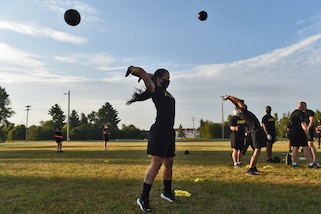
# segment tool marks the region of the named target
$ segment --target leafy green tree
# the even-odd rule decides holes
[[[93,128],[88,124],[81,124],[80,126],[73,128],[70,132],[70,137],[74,140],[87,140],[92,139],[90,130]]]
[[[127,125],[122,125],[122,131],[123,133],[122,138],[129,139],[146,139],[148,137],[146,133],[146,132],[143,131],[137,128],[133,125],[125,126]]]
[[[0,125],[7,125],[8,123],[8,118],[10,118],[15,112],[9,107],[11,103],[9,96],[6,91],[5,88],[0,87]]]
[[[276,123],[276,127],[277,135],[280,137],[286,137],[287,132],[287,128],[289,124],[290,120],[290,112],[289,112],[286,114],[284,113],[282,118]]]
[[[97,112],[93,111],[92,112],[88,114],[87,119],[88,117],[88,122],[92,125],[94,125],[98,123],[98,121]]]
[[[16,125],[18,126],[14,126],[9,132],[8,130],[8,140],[24,140],[25,138],[26,133],[26,129],[25,125]]]
[[[106,124],[108,125],[108,129],[110,133],[110,138],[120,138],[115,134],[119,133],[118,130],[118,124],[120,121],[119,117],[118,119],[118,114],[117,110],[115,110],[109,102],[106,102],[98,111],[95,115],[95,125],[94,127],[99,130],[100,130],[99,134],[101,137],[102,130],[104,125]],[[89,114],[88,117],[89,119]]]
[[[36,126],[34,125],[29,127],[28,130],[28,139],[31,140],[37,141],[42,140],[54,140],[54,136],[55,130],[57,127],[55,122],[51,120],[48,121],[42,121],[40,122],[40,126]]]
[[[199,131],[200,137],[201,138],[209,139],[214,138],[213,122],[209,121],[210,120],[203,121],[201,118]]]
[[[4,142],[7,138],[8,129],[7,129],[10,122],[8,122],[8,120],[15,112],[9,107],[11,103],[9,96],[6,91],[5,88],[0,87],[0,142]]]
[[[180,123],[178,130],[177,137],[181,138],[185,138],[185,134],[184,134],[182,125]]]
[[[118,114],[117,110],[114,109],[110,103],[106,102],[98,111],[97,116],[98,119],[97,124],[98,126],[103,127],[103,125],[107,123],[109,127],[109,129],[117,129],[118,125],[118,124],[120,121],[119,117],[118,119]]]
[[[83,113],[81,113],[80,118],[80,125],[87,124],[88,124],[88,120],[87,116]]]
[[[76,110],[72,110],[69,120],[70,124],[70,129],[77,127],[80,125],[80,120],[78,114]]]
[[[66,114],[65,116],[64,113],[61,109],[61,107],[57,104],[55,104],[55,105],[51,107],[48,113],[52,117],[52,121],[53,121],[56,127],[60,127],[64,126],[65,123],[64,122],[66,118]]]
[[[317,121],[320,120],[321,120],[321,112],[317,109],[315,112],[315,122],[317,125]]]

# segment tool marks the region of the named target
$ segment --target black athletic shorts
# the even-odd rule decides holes
[[[266,135],[263,130],[264,129],[254,129],[256,130],[251,130],[251,136],[254,149],[255,148],[257,148],[266,147],[266,143],[267,139],[266,140]]]
[[[164,157],[174,157],[175,155],[175,130],[172,128],[168,128],[157,124],[153,124],[150,130],[148,139],[147,154],[155,156]]]
[[[242,150],[244,146],[244,137],[245,139],[244,135],[240,135],[233,133],[232,132],[230,136],[231,142],[231,148],[233,148],[237,150]]]
[[[303,129],[291,129],[289,132],[289,136],[288,136],[290,141],[290,145],[295,147],[304,146],[308,146],[307,141],[307,136]]]

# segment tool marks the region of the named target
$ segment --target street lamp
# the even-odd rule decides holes
[[[220,98],[222,99],[222,103],[221,106],[222,104],[221,108],[222,120],[222,140],[224,140],[224,108],[223,101],[226,100],[226,96],[220,96]]]
[[[67,140],[69,143],[70,139],[70,123],[69,125],[70,119],[70,91],[69,89],[67,93],[64,93],[64,95],[68,95],[68,108],[67,123]]]
[[[195,132],[194,123],[195,117],[192,117],[193,125],[193,138],[195,138]]]
[[[26,122],[26,126],[25,129],[26,127],[25,134],[25,142],[29,141],[28,140],[28,113],[29,111],[31,106],[29,105],[25,106],[26,108],[27,113]]]

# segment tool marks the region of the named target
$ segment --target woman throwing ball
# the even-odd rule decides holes
[[[149,74],[139,67],[130,66],[127,71],[126,77],[130,74],[138,77],[143,80],[146,87],[145,91],[138,90],[133,94],[132,99],[127,102],[127,105],[137,101],[143,101],[151,98],[156,108],[157,114],[155,123],[151,126],[148,139],[147,154],[151,155],[151,163],[145,175],[143,187],[143,191],[140,198],[137,199],[137,203],[141,210],[145,212],[152,212],[149,203],[149,194],[155,178],[161,166],[164,165],[163,174],[164,190],[159,197],[173,203],[175,199],[172,189],[172,169],[175,153],[175,130],[173,130],[175,114],[175,100],[171,94],[166,90],[170,82],[170,73],[165,69],[157,69],[154,74]]]

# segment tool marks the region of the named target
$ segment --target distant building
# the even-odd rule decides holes
[[[199,138],[199,131],[198,129],[188,128],[183,128],[182,131],[183,131],[183,135],[186,136],[183,138]],[[178,139],[184,139],[181,137],[177,137],[178,135],[179,129],[177,128],[175,128],[175,138]],[[145,130],[144,132],[148,134],[149,134],[149,130]]]
[[[199,131],[198,129],[188,128],[184,128],[182,129],[183,133],[183,136],[184,134],[185,138],[198,138],[199,136]],[[175,129],[176,135],[176,139],[182,139],[182,137],[178,137],[177,138],[179,129],[177,128]]]

